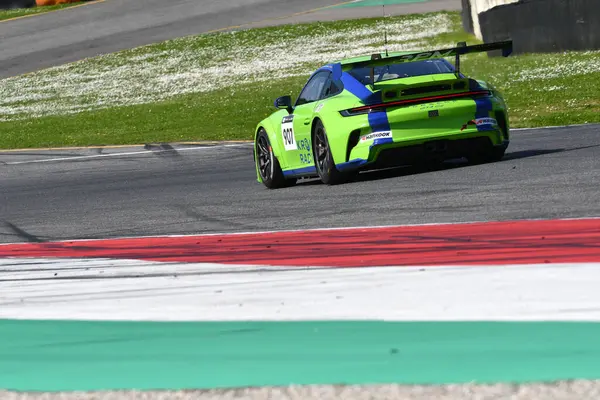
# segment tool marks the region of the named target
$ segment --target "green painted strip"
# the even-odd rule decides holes
[[[391,5],[404,4],[425,2],[430,0],[362,0],[352,3],[343,4],[332,8],[343,8],[364,7],[378,6],[380,7],[383,5]]]
[[[600,379],[600,323],[520,323],[456,322],[449,323],[371,322],[204,322],[190,323],[116,322],[69,322],[0,320],[0,388],[33,391],[124,389],[164,389],[209,388],[266,385],[345,383],[406,383],[519,382],[581,378]]]

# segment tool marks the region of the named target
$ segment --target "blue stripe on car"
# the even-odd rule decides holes
[[[317,171],[315,166],[309,166],[311,167],[307,167],[282,171],[284,176],[285,177],[304,176],[317,174]]]
[[[385,144],[393,143],[393,138],[384,138],[380,139],[375,139],[372,144],[371,144],[369,149],[371,150],[373,147]]]
[[[340,171],[344,171],[356,169],[366,164],[368,160],[362,159],[355,159],[350,161],[338,164],[336,164],[336,168]]]
[[[477,125],[477,128],[478,132],[495,131],[499,130],[497,129],[499,128],[492,126],[494,125],[485,124],[487,125]]]
[[[368,118],[369,124],[373,132],[386,131],[390,131],[390,125],[387,113],[386,111],[378,111],[376,112],[372,112],[368,114]]]
[[[475,99],[476,105],[476,118],[486,118],[490,116],[488,112],[491,112],[493,108],[491,99],[487,97],[483,97],[481,98],[477,98]]]
[[[342,77],[342,68],[341,64],[337,63],[332,65],[332,72],[333,76],[332,76],[334,80],[340,80]]]
[[[341,76],[341,80],[344,86],[344,89],[348,90],[352,94],[359,98],[361,102],[366,104],[374,93],[367,89],[364,85],[349,74],[347,72],[343,72]]]
[[[493,109],[493,105],[491,99],[487,97],[484,97],[475,99],[476,105],[476,113],[475,118],[490,118],[490,113]],[[492,131],[497,129],[490,125],[477,125],[477,131]]]
[[[382,92],[373,93],[364,85],[352,76],[346,72],[343,72],[341,78],[344,88],[357,97],[364,105],[382,103]],[[371,132],[386,131],[392,130],[391,129],[388,117],[386,110],[368,113],[368,121]],[[355,169],[367,163],[367,160],[361,159],[357,159],[335,165],[341,171]],[[388,139],[376,140],[370,147],[380,144],[393,142],[392,138]]]
[[[381,103],[381,92],[373,93],[357,80],[348,73],[344,72],[341,79],[345,89],[360,99],[360,101],[366,104]],[[378,112],[369,113],[368,118],[369,124],[372,132],[382,131],[386,131],[390,130],[390,126],[386,111],[380,111]]]

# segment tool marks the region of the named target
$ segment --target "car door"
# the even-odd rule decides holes
[[[282,121],[281,130],[286,157],[291,168],[298,169],[313,166],[314,164],[311,139],[311,124],[315,109],[324,92],[324,89],[330,80],[331,71],[320,71],[311,77],[301,92],[294,107],[293,113],[284,117]]]

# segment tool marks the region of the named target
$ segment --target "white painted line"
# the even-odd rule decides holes
[[[331,268],[297,269],[281,267],[268,270],[258,267],[212,264],[164,264],[140,261],[98,260],[37,260],[38,266],[30,264],[36,260],[24,260],[0,259],[2,290],[0,294],[0,318],[37,319],[156,321],[340,320],[442,321],[600,321],[600,292],[596,289],[600,276],[600,263],[519,265],[509,266]]]
[[[232,144],[228,145],[206,146],[188,148],[184,148],[169,150],[151,150],[145,151],[127,152],[104,154],[84,156],[78,156],[44,159],[10,162],[3,163],[6,165],[17,165],[38,163],[55,162],[79,160],[95,159],[100,158],[143,155],[170,152],[178,152],[189,151],[206,150],[227,147],[249,147],[249,144]]]
[[[414,224],[392,225],[358,226],[319,228],[280,230],[262,231],[229,232],[221,233],[186,234],[174,235],[125,236],[94,239],[68,239],[57,241],[44,242],[44,243],[51,244],[78,242],[101,241],[106,240],[110,241],[115,240],[142,239],[171,238],[178,238],[201,237],[224,236],[255,235],[261,234],[284,233],[309,232],[332,231],[357,230],[369,230],[385,228],[422,227],[434,226],[463,225],[486,223],[505,223],[543,221],[568,221],[591,220],[600,220],[600,216],[590,216],[588,217],[562,218],[555,218],[551,219],[545,218],[528,218],[516,220],[476,220],[464,222],[443,222]],[[13,243],[0,243],[0,246],[21,245],[29,242],[15,242]]]
[[[200,273],[207,274],[237,272],[280,271],[284,268],[288,270],[305,270],[310,267],[300,267],[296,266],[288,267],[252,265],[234,265],[211,263],[192,263],[149,261],[134,259],[88,258],[56,258],[48,257],[10,258],[0,258],[0,282],[21,279],[39,279],[56,278],[56,281],[67,278],[84,278],[88,277],[121,279],[125,276],[130,275],[141,278],[162,274],[169,275],[191,273]],[[311,267],[315,269],[324,267]]]
[[[511,128],[510,131],[524,131],[537,130],[558,129],[564,128],[583,127],[596,127],[600,128],[600,124],[594,123],[587,123],[585,124],[576,124],[572,125],[554,126],[537,127],[527,128]]]

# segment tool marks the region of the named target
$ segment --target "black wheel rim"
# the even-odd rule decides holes
[[[319,172],[324,173],[328,170],[329,164],[329,150],[327,141],[325,136],[325,132],[322,126],[318,126],[315,135],[316,162]]]
[[[257,146],[259,169],[260,173],[263,180],[270,180],[272,176],[272,154],[269,148],[269,144],[264,136],[260,136],[257,142]]]

